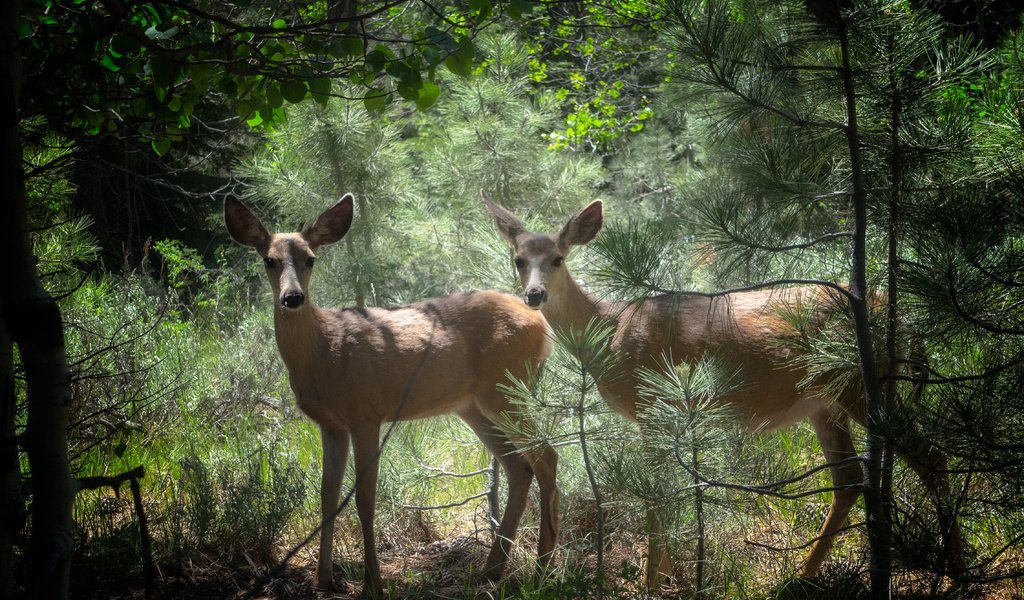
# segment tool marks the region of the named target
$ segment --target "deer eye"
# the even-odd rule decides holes
[[[315,262],[315,258],[313,257],[308,257],[306,261],[306,265],[308,268],[312,268]]]
[[[264,257],[263,261],[266,268],[269,269],[274,267],[275,265],[275,260],[269,257]]]
[[[514,260],[515,265],[517,269],[521,269],[525,267],[525,260],[517,256]]]
[[[564,260],[564,257],[556,257],[553,261],[553,263],[552,263],[554,267],[559,267],[563,264]]]

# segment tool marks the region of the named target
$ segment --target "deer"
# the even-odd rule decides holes
[[[810,419],[828,463],[834,490],[830,509],[796,576],[808,579],[819,572],[859,495],[864,476],[850,433],[849,420],[865,425],[866,407],[861,386],[851,386],[836,397],[829,397],[816,388],[800,385],[808,373],[792,364],[791,349],[777,343],[780,337],[797,333],[778,311],[779,305],[813,306],[818,319],[828,303],[836,301],[836,292],[817,286],[738,291],[717,299],[706,295],[663,295],[632,302],[616,302],[599,299],[586,292],[569,271],[566,260],[572,248],[592,241],[604,225],[602,202],[597,199],[569,219],[558,233],[533,233],[513,213],[492,201],[481,189],[481,197],[498,230],[514,251],[514,262],[523,291],[524,304],[543,313],[553,330],[581,330],[595,318],[614,325],[609,343],[621,366],[610,381],[598,381],[598,392],[613,410],[634,422],[650,401],[637,392],[641,369],[664,370],[664,356],[694,364],[704,356],[717,355],[738,366],[742,387],[715,400],[728,408],[752,431],[770,431]],[[897,449],[933,495],[939,498],[946,492],[944,455],[907,424],[908,443]],[[654,590],[672,576],[672,566],[663,544],[660,520],[648,511],[649,538],[644,585]],[[939,521],[943,529],[947,560],[958,561],[962,545],[954,521],[940,509]]]
[[[356,509],[361,527],[364,555],[363,596],[380,597],[383,591],[374,533],[374,515],[382,423],[454,414],[464,421],[502,465],[508,480],[507,502],[481,577],[494,581],[502,576],[534,476],[540,492],[538,567],[548,565],[557,540],[559,493],[556,483],[557,453],[545,443],[513,439],[533,427],[497,387],[510,376],[526,382],[539,370],[553,347],[546,319],[511,296],[492,291],[458,293],[395,308],[319,308],[313,302],[308,288],[318,250],[342,239],[353,222],[353,195],[348,193],[301,232],[271,234],[245,204],[231,196],[225,200],[224,213],[227,230],[236,242],[255,249],[262,259],[274,298],[274,335],[299,409],[319,426],[322,444],[321,527],[315,586],[334,590],[332,542],[350,441],[354,457]],[[510,418],[517,426],[501,428]]]

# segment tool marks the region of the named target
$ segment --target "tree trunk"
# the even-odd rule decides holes
[[[355,19],[358,14],[358,4],[357,0],[331,0],[328,4],[328,19],[332,20],[343,19]],[[352,23],[347,23],[341,27],[336,27],[339,29],[347,29],[352,27]]]
[[[17,36],[20,5],[19,0],[9,0],[0,7],[0,30],[2,49],[0,60],[0,147],[1,180],[7,190],[0,205],[0,256],[4,257],[6,271],[0,299],[4,329],[11,343],[18,346],[25,373],[28,410],[28,418],[24,441],[31,471],[32,523],[28,555],[27,597],[66,598],[68,591],[70,556],[72,548],[71,525],[75,483],[71,476],[68,460],[66,431],[70,396],[69,377],[60,311],[55,301],[44,289],[38,274],[27,218],[27,202],[18,127],[18,101],[21,79],[21,59],[18,51]]]
[[[851,305],[864,385],[867,419],[867,443],[864,493],[870,553],[870,573],[871,597],[880,600],[888,600],[891,593],[890,527],[882,492],[882,459],[885,447],[883,398],[870,329],[866,277],[867,193],[861,154],[857,117],[856,98],[848,30],[845,22],[839,26],[842,61],[842,81],[845,99],[847,120],[845,128],[851,162],[851,172],[853,188],[854,229],[850,291],[852,296]]]
[[[15,441],[17,433],[16,422],[16,398],[14,385],[13,350],[10,340],[4,330],[0,327],[0,377],[2,377],[2,390],[0,390],[0,428],[0,481],[0,598],[7,599],[13,597],[13,573],[14,541],[24,524],[24,500],[21,492],[19,448]]]
[[[904,184],[904,171],[900,140],[903,112],[896,66],[890,63],[888,67],[890,82],[890,119],[889,128],[890,144],[889,157],[891,182],[889,195],[887,227],[887,280],[886,289],[887,307],[885,335],[886,378],[883,397],[883,408],[889,416],[902,409],[897,403],[897,374],[899,362],[897,343],[899,334],[899,272],[900,206],[902,199],[901,189]],[[887,430],[883,453],[880,494],[887,521],[891,522],[893,507],[892,491],[894,450],[890,431]],[[891,63],[895,62],[897,54],[896,42],[893,35],[889,40],[887,56]]]

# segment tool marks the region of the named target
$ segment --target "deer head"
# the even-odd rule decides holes
[[[225,221],[231,237],[238,243],[255,248],[263,259],[272,290],[279,306],[286,311],[301,310],[306,304],[308,286],[318,248],[338,241],[346,234],[353,220],[353,194],[346,194],[339,202],[320,215],[312,226],[299,233],[269,233],[257,217],[240,200],[229,196],[225,202]]]
[[[515,251],[514,261],[523,289],[523,301],[532,308],[540,309],[549,298],[561,298],[571,276],[564,267],[564,262],[572,247],[590,242],[597,234],[603,225],[603,213],[601,200],[596,200],[569,219],[559,234],[540,234],[529,231],[521,221],[508,210],[490,200],[481,189],[481,197],[495,220],[500,233]]]

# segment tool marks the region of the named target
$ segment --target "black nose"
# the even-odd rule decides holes
[[[281,302],[284,307],[294,309],[301,307],[304,302],[304,295],[299,292],[288,292],[282,297]]]
[[[539,288],[532,288],[525,293],[524,298],[525,301],[528,306],[535,308],[539,307],[546,299],[546,290]]]

